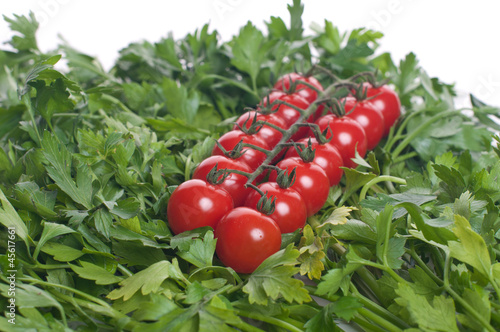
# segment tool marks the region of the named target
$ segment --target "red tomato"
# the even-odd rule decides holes
[[[382,138],[385,131],[384,119],[381,112],[368,100],[358,102],[354,97],[347,97],[342,100],[345,101],[345,108],[346,116],[355,120],[362,126],[365,132],[367,140],[367,150],[371,150],[376,147]]]
[[[337,149],[333,145],[329,144],[319,144],[315,138],[310,138],[312,146],[312,148],[315,152],[315,157],[313,162],[317,164],[324,170],[328,177],[330,186],[334,186],[338,184],[342,177],[344,171],[339,167],[343,167],[343,161],[342,157]],[[298,154],[295,148],[289,148],[284,158],[298,157]],[[303,143],[307,148],[308,144],[309,138],[305,138],[298,141],[297,143]]]
[[[279,228],[275,221],[262,213],[247,207],[238,207],[227,213],[219,222],[215,232],[215,238],[217,238],[216,251],[218,257],[224,265],[230,267],[239,273],[251,273],[268,257],[280,250],[281,242],[281,233]]]
[[[287,129],[296,122],[301,115],[299,111],[289,106],[282,104],[275,104],[272,108],[272,110],[276,110],[274,114],[284,120]],[[309,103],[303,98],[299,95],[295,93],[296,94],[284,94],[273,100],[269,100],[272,102],[279,100],[286,102],[299,108],[305,110],[309,107]],[[265,99],[262,102],[264,106],[268,105]]]
[[[269,150],[270,149],[266,142],[265,142],[260,138],[254,135],[248,135],[239,130],[233,130],[226,133],[220,137],[218,141],[225,150],[228,151],[232,150],[242,139],[244,143],[252,144],[259,147]],[[245,151],[241,157],[235,159],[243,162],[247,164],[253,171],[266,159],[266,155],[264,152],[253,149],[248,147],[244,147],[241,151]],[[212,155],[224,155],[221,149],[216,144],[213,148]]]
[[[351,118],[345,116],[340,118],[332,114],[328,114],[319,118],[315,123],[319,126],[321,131],[325,130],[329,125],[333,134],[332,140],[327,144],[332,144],[338,150],[342,157],[344,166],[351,168],[354,168],[358,165],[350,159],[355,157],[356,146],[359,154],[362,158],[366,155],[367,147],[367,140],[366,135],[361,125]],[[327,138],[331,137],[331,134],[327,134]]]
[[[283,170],[287,168],[289,172],[296,167],[296,178],[294,184],[290,187],[298,192],[303,198],[306,204],[308,217],[313,215],[320,210],[325,203],[328,196],[330,187],[328,177],[322,168],[318,165],[314,163],[306,163],[300,157],[285,158],[276,165],[276,166]],[[277,178],[277,172],[275,171],[270,172],[269,181],[275,182]]]
[[[274,88],[279,90],[286,91],[290,89],[291,82],[299,81],[299,80],[307,83],[313,86],[318,90],[323,92],[323,87],[317,79],[312,76],[306,77],[297,73],[292,73],[281,76],[275,84]],[[314,102],[317,98],[318,94],[315,90],[304,84],[298,83],[294,92],[297,93],[310,103]]]
[[[295,230],[303,228],[307,219],[307,208],[301,195],[293,189],[289,188],[282,188],[275,182],[264,182],[257,187],[265,193],[268,193],[267,197],[272,199],[276,198],[275,203],[275,209],[273,213],[269,215],[278,225],[282,233],[290,233],[295,231]],[[257,204],[261,196],[257,191],[253,190],[248,196],[245,202],[245,206],[255,209],[257,208]]]
[[[396,92],[386,85],[377,88],[373,88],[369,83],[364,83],[364,86],[368,87],[367,92],[367,97],[374,97],[370,101],[382,114],[384,118],[385,123],[385,127],[384,136],[388,135],[391,127],[393,126],[400,116],[401,112],[401,105],[399,97]]]
[[[274,114],[266,114],[259,113],[255,111],[248,111],[243,114],[238,118],[236,122],[240,127],[249,129],[254,121],[255,115],[257,115],[256,121],[265,121],[280,128],[285,128],[286,126],[283,120]],[[253,135],[259,137],[264,141],[265,141],[270,148],[272,148],[278,144],[281,139],[283,135],[280,131],[269,126],[263,125],[258,132]],[[235,125],[232,130],[237,130],[239,126]]]
[[[224,169],[232,169],[251,173],[252,171],[248,165],[242,162],[223,156],[218,155],[216,156],[211,156],[200,163],[195,170],[192,177],[194,179],[198,179],[206,181],[206,177],[217,163],[217,170]],[[253,190],[245,187],[247,180],[246,176],[234,173],[229,174],[223,182],[217,185],[218,187],[226,190],[230,194],[233,199],[234,205],[235,207],[243,205],[246,198]]]
[[[179,185],[174,191],[170,197],[167,208],[167,217],[169,226],[175,235],[186,231],[195,229],[200,227],[209,226],[215,229],[220,219],[228,212],[233,209],[233,201],[229,193],[225,190],[217,186],[198,179],[191,179]]]

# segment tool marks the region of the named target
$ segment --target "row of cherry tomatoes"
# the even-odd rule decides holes
[[[308,217],[318,212],[325,203],[331,187],[339,184],[343,174],[342,166],[351,167],[357,166],[352,160],[357,152],[362,157],[370,150],[374,148],[389,131],[400,115],[400,103],[397,94],[386,85],[377,86],[367,83],[360,85],[357,94],[362,91],[367,99],[359,100],[352,95],[343,98],[335,104],[321,103],[304,122],[312,125],[297,125],[303,117],[301,110],[306,110],[324,89],[316,78],[292,73],[280,78],[269,95],[264,98],[255,110],[248,111],[239,117],[233,129],[220,137],[210,156],[198,165],[191,179],[178,186],[169,199],[167,214],[169,226],[175,234],[205,226],[213,227],[217,240],[216,253],[222,263],[240,273],[251,273],[268,257],[279,250],[281,245],[281,234],[294,232],[304,226]],[[289,141],[297,143],[295,147],[278,145],[288,129],[294,131]],[[271,158],[271,166],[264,168],[260,165]],[[252,175],[255,179],[250,186],[246,185]]]

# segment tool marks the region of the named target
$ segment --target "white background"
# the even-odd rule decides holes
[[[303,0],[305,11],[303,17],[306,34],[310,33],[309,26],[313,22],[323,25],[325,19],[332,21],[342,31],[363,27],[379,30],[385,34],[378,52],[390,51],[397,62],[411,51],[415,52],[421,64],[431,77],[438,77],[446,83],[455,83],[460,93],[471,92],[489,104],[500,105],[500,18],[500,0],[457,1],[445,0],[379,0],[351,1]],[[287,6],[293,0],[176,0],[157,1],[149,0],[134,1],[100,0],[74,1],[68,0],[1,0],[0,13],[9,17],[15,14],[28,14],[31,9],[41,24],[38,33],[39,46],[42,51],[54,49],[60,41],[59,34],[73,47],[83,52],[97,57],[107,70],[111,67],[120,49],[132,42],[143,40],[154,42],[172,32],[175,38],[180,38],[209,22],[211,30],[217,30],[224,40],[228,40],[249,20],[266,32],[264,21],[269,21],[270,16],[278,16],[289,22]],[[0,42],[5,43],[12,35],[5,21],[0,21]],[[3,50],[9,46],[2,45]]]

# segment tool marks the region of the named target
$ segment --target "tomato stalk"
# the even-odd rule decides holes
[[[292,125],[289,130],[285,131],[280,141],[275,148],[272,149],[264,161],[255,171],[249,178],[247,183],[252,183],[256,178],[262,172],[264,167],[263,165],[270,165],[273,159],[281,152],[281,148],[283,143],[287,143],[292,136],[297,131],[299,127]],[[318,101],[314,101],[316,102],[311,103],[306,110],[299,109],[300,116],[295,123],[302,123],[311,115],[316,111],[318,105]],[[326,96],[329,96],[334,93],[336,89],[336,85],[334,84],[330,86],[326,90],[321,92],[319,98],[320,99]],[[286,102],[278,101],[282,104],[288,104],[288,106],[297,109],[295,105],[290,104]]]

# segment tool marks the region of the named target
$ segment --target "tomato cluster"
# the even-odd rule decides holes
[[[167,209],[167,218],[172,231],[176,234],[204,226],[213,227],[217,239],[216,254],[222,263],[240,273],[251,273],[268,257],[280,249],[282,234],[293,232],[304,227],[308,217],[318,212],[326,202],[331,187],[339,184],[343,174],[343,167],[357,167],[352,160],[357,153],[362,157],[386,136],[400,114],[400,105],[398,96],[387,86],[374,86],[368,83],[359,86],[367,99],[353,98],[358,93],[342,98],[334,104],[315,102],[324,89],[315,77],[293,73],[281,77],[276,83],[271,93],[260,102],[256,109],[241,115],[232,130],[222,135],[213,149],[211,156],[200,163],[195,170],[192,179],[179,185],[170,197]]]

